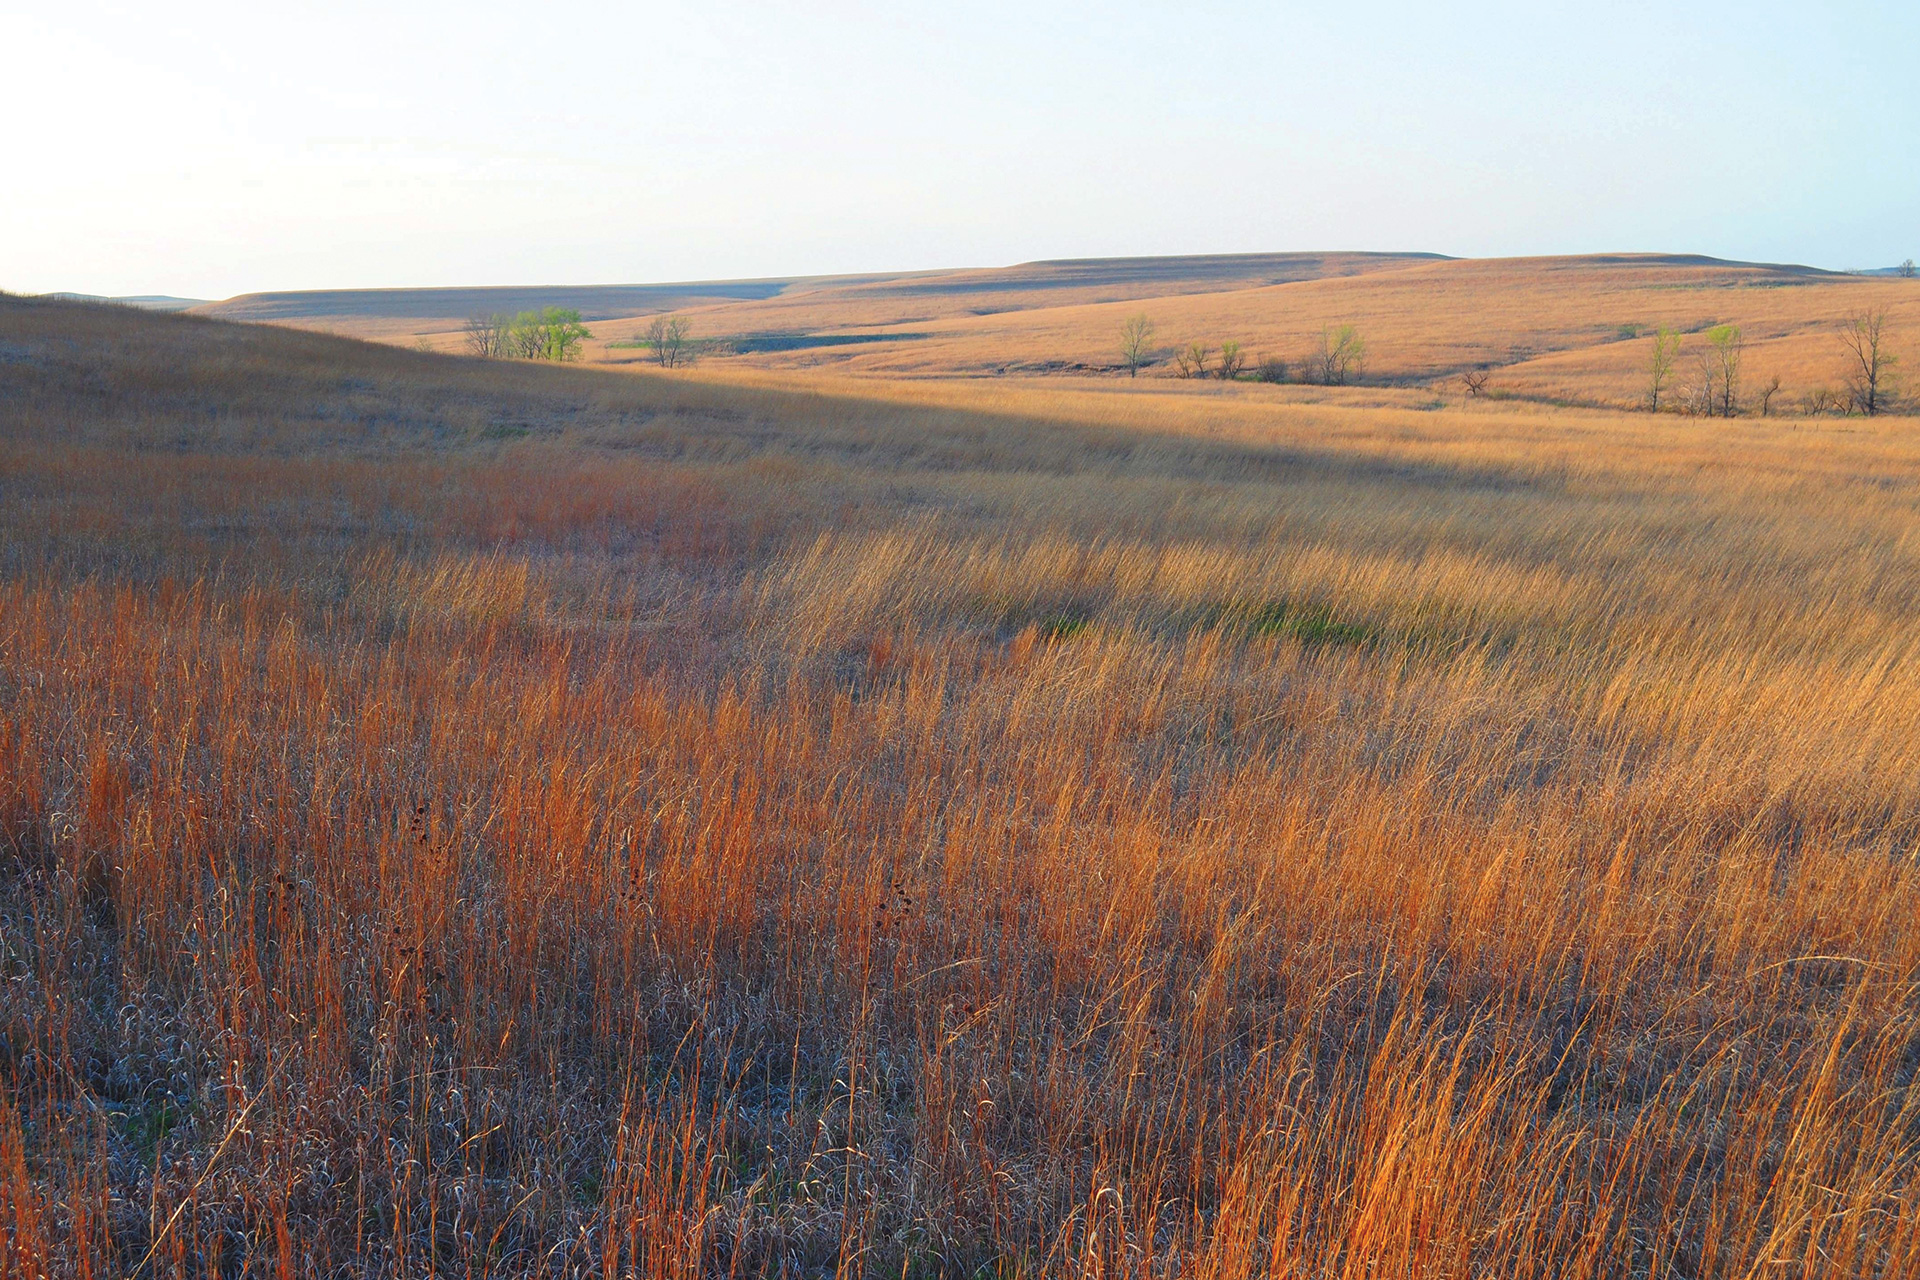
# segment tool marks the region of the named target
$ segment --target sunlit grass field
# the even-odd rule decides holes
[[[1423,391],[1072,380],[862,382],[709,367],[668,375],[468,361],[299,333],[0,297],[0,1275],[25,1276],[1899,1277],[1920,1268],[1920,438],[1913,418],[1687,419],[1433,400]]]
[[[1046,267],[946,273],[854,286],[808,286],[754,301],[694,301],[676,309],[695,335],[716,347],[709,368],[908,379],[1110,375],[1122,369],[1121,331],[1137,315],[1153,323],[1142,378],[1176,378],[1175,354],[1196,343],[1209,350],[1215,371],[1223,343],[1239,343],[1249,378],[1266,360],[1283,363],[1289,383],[1311,382],[1311,358],[1328,331],[1352,325],[1366,346],[1357,381],[1427,393],[1428,402],[1500,397],[1539,408],[1643,409],[1649,401],[1649,361],[1658,329],[1673,329],[1680,344],[1663,403],[1673,409],[1713,378],[1708,332],[1720,324],[1739,327],[1743,341],[1738,397],[1747,413],[1796,417],[1844,408],[1852,363],[1839,335],[1846,322],[1863,314],[1884,313],[1895,360],[1920,364],[1920,280],[1666,255],[1635,255],[1432,261],[1387,256],[1299,255],[1304,261],[1251,258],[1238,278],[1165,278],[1150,270],[1213,259],[1119,259],[1112,273],[1140,276],[1106,288],[1020,287]],[[368,293],[369,314],[289,319],[456,353],[465,345],[458,319],[403,321],[376,314],[380,295]],[[653,359],[643,340],[652,315],[593,317],[586,361],[642,368]],[[1485,374],[1482,396],[1471,396],[1462,381],[1470,371]],[[247,315],[239,301],[212,308]],[[1274,283],[1282,266],[1295,275]]]

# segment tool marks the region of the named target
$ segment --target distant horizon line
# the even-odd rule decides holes
[[[1802,262],[1725,258],[1706,253],[1647,250],[1612,250],[1569,253],[1466,255],[1424,250],[1318,249],[1115,255],[1038,258],[1003,264],[796,273],[772,275],[691,277],[669,280],[460,284],[397,284],[249,289],[220,298],[156,292],[109,294],[69,290],[22,293],[15,296],[113,303],[168,311],[251,299],[303,295],[581,289],[683,289],[696,286],[788,285],[838,280],[882,280],[1039,267],[1132,263],[1152,261],[1185,262],[1327,257],[1420,258],[1436,261],[1487,261],[1651,259],[1669,262],[1818,272],[1823,274],[1865,276],[1898,274],[1904,263],[1881,266],[1824,267]]]

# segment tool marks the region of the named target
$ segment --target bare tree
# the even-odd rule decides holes
[[[1137,370],[1149,360],[1150,346],[1155,330],[1154,322],[1146,314],[1139,314],[1128,319],[1122,329],[1120,351],[1130,377],[1137,377]]]
[[[1760,412],[1762,417],[1770,417],[1772,400],[1779,392],[1782,386],[1782,378],[1777,374],[1772,376],[1766,385],[1760,391]]]
[[[529,311],[520,313],[509,321],[505,338],[505,351],[512,357],[529,360],[542,358],[546,348],[546,338],[536,312]]]
[[[1482,367],[1466,371],[1461,376],[1461,380],[1470,398],[1483,395],[1490,378],[1492,370]]]
[[[692,362],[693,353],[690,342],[690,327],[683,317],[662,315],[655,318],[646,332],[645,341],[651,348],[656,362],[663,368],[673,368]]]
[[[1212,349],[1206,344],[1196,341],[1177,353],[1175,359],[1182,377],[1193,378],[1205,376]]]
[[[1282,384],[1288,382],[1290,370],[1286,360],[1270,357],[1260,363],[1257,375],[1260,381],[1275,384]]]
[[[1802,411],[1811,415],[1819,415],[1837,412],[1845,407],[1845,399],[1828,387],[1822,386],[1805,393],[1801,398]]]
[[[507,353],[508,334],[512,324],[512,318],[503,312],[471,316],[464,324],[464,338],[466,350],[472,355],[486,359],[503,358]]]
[[[1887,349],[1885,327],[1886,315],[1885,311],[1866,311],[1844,320],[1839,337],[1849,357],[1849,386],[1853,407],[1871,417],[1884,407],[1893,368],[1898,361]]]
[[[1358,377],[1363,366],[1366,350],[1364,341],[1355,326],[1350,324],[1324,329],[1320,346],[1312,358],[1312,364],[1322,385],[1344,385],[1352,378]]]
[[[1661,396],[1670,378],[1680,345],[1680,335],[1670,328],[1662,327],[1656,331],[1649,367],[1649,411],[1659,413]]]
[[[1690,417],[1714,416],[1717,408],[1717,367],[1713,354],[1705,349],[1694,352],[1692,379],[1677,389],[1681,412]]]
[[[1240,342],[1226,340],[1221,347],[1221,359],[1216,373],[1221,380],[1236,380],[1246,362]]]
[[[1916,268],[1915,259],[1909,258],[1902,262],[1897,270],[1900,277],[1911,279],[1920,274],[1920,268]]]
[[[1711,363],[1714,409],[1721,416],[1731,418],[1737,413],[1740,371],[1745,345],[1742,329],[1734,325],[1720,325],[1709,330],[1706,336],[1712,352]]]

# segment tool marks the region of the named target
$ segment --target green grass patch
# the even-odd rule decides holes
[[[821,348],[919,340],[933,335],[923,332],[898,332],[900,333],[848,334],[764,333],[707,340],[702,349],[711,354],[762,354]],[[608,349],[630,349],[651,350],[654,344],[644,339],[610,342]]]
[[[1041,638],[1051,641],[1069,640],[1088,630],[1092,624],[1091,617],[1076,610],[1048,615],[1035,620],[1034,625]]]
[[[190,1111],[163,1097],[156,1105],[120,1114],[125,1135],[140,1154],[143,1163],[151,1165],[161,1146],[172,1132],[189,1119]]]
[[[1087,632],[1094,626],[1096,615],[1093,609],[1078,604],[1056,601],[1034,601],[999,597],[980,600],[974,611],[997,630],[1004,639],[1031,627],[1039,638],[1050,642],[1071,640]]]
[[[1234,602],[1202,609],[1192,621],[1195,627],[1213,626],[1258,638],[1292,638],[1309,647],[1326,646],[1356,647],[1378,645],[1387,638],[1380,629],[1368,623],[1338,615],[1327,605],[1280,600],[1263,602]]]

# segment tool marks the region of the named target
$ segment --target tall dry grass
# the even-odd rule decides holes
[[[468,364],[307,336],[0,299],[0,1272],[11,1275],[1904,1276],[1920,1271],[1920,931],[1917,448],[1905,422],[1844,431],[1078,395],[774,388]]]

